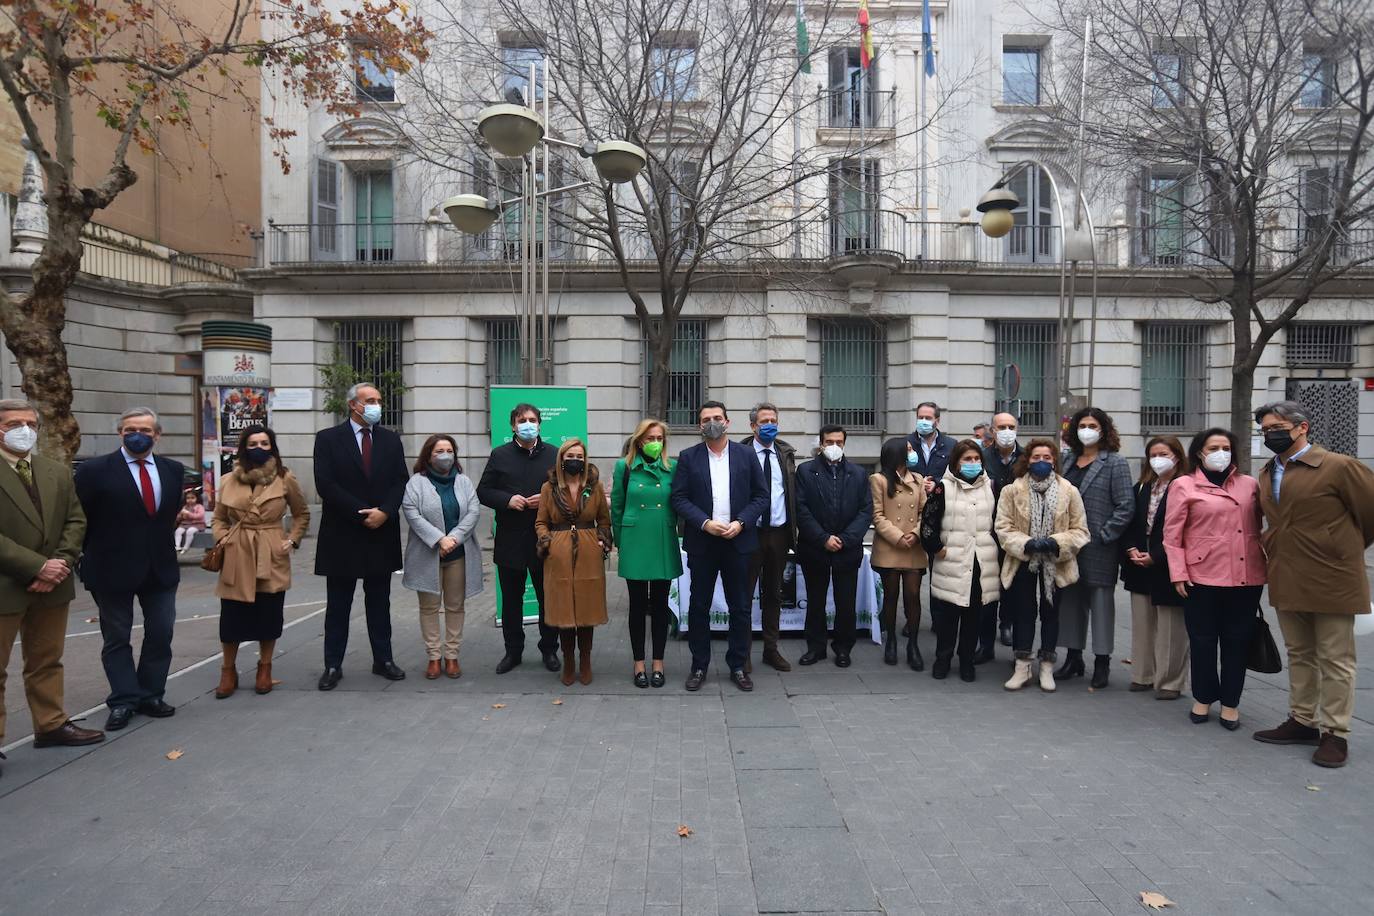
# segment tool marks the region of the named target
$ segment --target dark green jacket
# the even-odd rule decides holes
[[[75,596],[76,568],[85,532],[86,520],[74,487],[71,473],[65,465],[45,458],[31,455],[29,459],[41,506],[41,513],[16,471],[0,455],[0,614],[20,613],[30,608],[52,607],[70,602]],[[73,572],[63,583],[48,593],[34,593],[27,590],[44,563],[53,558],[65,560]]]

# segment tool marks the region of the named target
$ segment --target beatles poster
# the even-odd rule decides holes
[[[270,389],[258,387],[219,387],[218,392],[219,413],[218,422],[219,438],[217,452],[219,456],[219,476],[226,475],[233,470],[238,443],[244,429],[256,425],[266,426],[268,422],[268,400]]]

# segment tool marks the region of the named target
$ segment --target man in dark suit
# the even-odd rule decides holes
[[[769,490],[769,506],[760,519],[758,548],[751,556],[749,566],[749,594],[751,599],[760,583],[761,627],[764,647],[761,659],[778,671],[791,671],[791,666],[779,651],[781,601],[784,572],[789,553],[796,541],[796,519],[794,486],[796,466],[794,448],[784,440],[777,438],[779,414],[775,405],[763,401],[750,410],[751,435],[741,442],[753,451],[763,470],[765,485]]]
[[[994,499],[1000,498],[1000,491],[1014,480],[1014,468],[1024,452],[1018,441],[1018,419],[1010,412],[999,412],[993,417],[994,443],[982,448],[983,468],[993,486]],[[974,657],[975,665],[995,660],[995,643],[999,636],[1003,646],[1012,646],[1012,622],[1010,604],[1005,601],[985,602],[981,614],[979,628],[979,647]],[[999,547],[999,558],[1005,556]]]
[[[722,583],[729,612],[729,632],[726,659],[732,681],[744,692],[754,689],[747,668],[751,630],[751,601],[748,592],[748,558],[758,549],[758,526],[763,513],[769,509],[769,493],[760,464],[750,447],[729,441],[727,435],[729,420],[723,403],[708,400],[697,412],[704,442],[684,450],[679,456],[672,483],[671,504],[685,525],[684,544],[691,576],[691,592],[688,615],[688,639],[693,661],[685,687],[690,692],[702,688],[710,658],[710,610],[718,575]]]
[[[554,465],[557,448],[543,440],[539,432],[541,413],[533,404],[519,404],[510,413],[512,440],[493,449],[477,487],[478,501],[496,511],[496,527],[493,561],[497,568],[501,593],[501,615],[505,652],[496,669],[497,674],[507,673],[521,663],[525,643],[524,624],[524,599],[527,577],[533,586],[538,606],[539,647],[545,667],[550,671],[559,671],[557,630],[544,622],[543,560],[537,555],[534,525],[538,514],[541,489]]]
[[[314,448],[314,476],[316,489],[322,503],[322,518],[318,536],[315,574],[327,577],[324,652],[325,669],[317,685],[321,691],[332,690],[342,677],[342,664],[347,645],[352,604],[358,580],[362,579],[367,627],[373,660],[372,673],[393,681],[404,679],[406,673],[394,663],[391,642],[390,593],[392,574],[402,567],[399,512],[409,474],[400,437],[381,425],[381,395],[375,385],[359,383],[348,390],[349,419],[342,424],[317,432]]]
[[[88,745],[105,740],[101,732],[77,727],[67,716],[64,707],[62,658],[69,605],[75,594],[73,571],[77,563],[86,523],[67,466],[32,454],[38,438],[39,418],[36,409],[24,400],[4,399],[0,401],[0,519],[0,745],[4,744],[6,719],[4,671],[17,636],[22,638],[23,681],[33,723],[35,747]]]
[[[926,401],[918,405],[915,431],[908,436],[908,440],[919,459],[914,470],[925,478],[927,494],[943,476],[947,468],[950,454],[956,442],[954,438],[941,432],[939,428],[941,409],[935,402]]]
[[[123,413],[115,427],[123,444],[116,452],[84,461],[74,473],[75,487],[87,519],[79,576],[97,604],[103,640],[102,660],[109,685],[107,731],[124,729],[135,712],[158,718],[172,716],[176,709],[163,700],[171,661],[176,592],[180,577],[173,536],[182,502],[183,464],[152,453],[163,429],[155,412],[148,407],[133,407]],[[144,630],[139,660],[135,667],[131,642],[135,597],[142,609]]]
[[[862,468],[844,459],[847,432],[839,425],[825,425],[820,432],[821,454],[797,468],[798,558],[805,576],[807,603],[805,626],[808,650],[798,662],[808,666],[826,658],[827,592],[833,583],[835,612],[834,627],[835,666],[848,667],[856,636],[856,609],[859,571],[863,556],[863,539],[872,521],[873,505],[868,476]]]

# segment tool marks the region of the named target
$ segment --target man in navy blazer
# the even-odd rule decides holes
[[[941,409],[935,402],[926,401],[917,406],[916,430],[907,437],[912,449],[918,456],[914,470],[926,479],[926,490],[928,494],[943,476],[948,466],[950,454],[957,441],[939,430]]]
[[[724,404],[709,400],[700,407],[698,415],[703,442],[680,453],[672,481],[671,506],[685,524],[684,544],[691,576],[691,594],[688,613],[688,640],[693,662],[685,685],[688,692],[701,689],[710,660],[710,611],[718,575],[721,580],[729,612],[727,663],[731,679],[741,691],[754,688],[746,669],[749,653],[752,602],[748,587],[748,563],[758,546],[758,525],[769,506],[769,491],[751,448],[728,440],[729,419]]]
[[[326,607],[324,627],[324,671],[316,686],[323,691],[334,690],[342,676],[342,665],[347,645],[352,604],[359,579],[363,584],[366,622],[373,661],[372,673],[392,681],[404,679],[406,673],[395,664],[391,641],[390,589],[393,572],[401,568],[400,507],[409,475],[402,442],[396,433],[379,425],[382,412],[380,391],[374,385],[359,383],[348,390],[349,417],[344,423],[317,432],[313,458],[315,486],[322,503],[322,517],[317,542],[315,574],[326,577]]]
[[[105,728],[110,731],[124,729],[135,712],[158,718],[174,715],[176,709],[163,700],[171,660],[176,593],[180,577],[173,536],[182,502],[184,467],[180,463],[152,453],[163,428],[151,407],[133,407],[123,413],[115,427],[123,442],[119,451],[84,461],[74,473],[74,486],[88,521],[78,573],[97,604],[103,640],[102,661],[111,690],[107,698],[109,713]],[[135,597],[143,613],[144,634],[138,664],[134,662],[131,641]]]

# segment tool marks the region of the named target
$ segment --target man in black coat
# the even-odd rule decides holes
[[[947,468],[950,454],[957,440],[939,430],[941,410],[935,402],[926,401],[918,405],[915,431],[908,436],[908,440],[918,457],[914,470],[925,478],[927,494],[939,482]]]
[[[840,425],[825,425],[820,430],[821,455],[798,467],[796,480],[798,528],[797,555],[805,577],[807,601],[805,631],[809,649],[798,662],[806,667],[826,658],[827,592],[833,583],[835,612],[834,631],[835,665],[848,668],[856,636],[856,612],[858,577],[863,555],[863,540],[872,520],[872,496],[866,472],[844,458],[843,450],[848,436]]]
[[[550,671],[559,671],[557,630],[544,622],[543,561],[536,552],[535,523],[539,507],[541,489],[554,465],[557,449],[543,440],[539,433],[541,413],[533,404],[519,404],[511,412],[509,419],[514,439],[493,449],[477,487],[478,501],[496,511],[496,528],[493,555],[501,591],[501,618],[506,653],[496,667],[496,674],[507,673],[521,663],[525,642],[523,609],[527,577],[534,587],[538,607],[539,647],[545,667]]]
[[[373,659],[373,673],[392,681],[405,678],[405,672],[394,663],[391,642],[390,593],[392,574],[402,567],[400,533],[400,507],[409,477],[402,442],[396,433],[379,425],[382,411],[380,390],[369,384],[357,384],[348,390],[349,419],[343,423],[317,432],[314,448],[314,480],[323,508],[317,543],[315,574],[327,577],[324,653],[325,669],[317,685],[321,691],[333,690],[343,675],[341,669],[347,645],[352,604],[358,580],[362,579],[367,626]]]
[[[671,485],[671,503],[684,525],[683,548],[687,555],[691,578],[688,617],[688,639],[692,662],[685,689],[696,692],[703,686],[711,654],[710,612],[718,577],[728,606],[729,624],[726,660],[732,682],[744,692],[754,689],[748,670],[752,617],[748,581],[749,559],[759,547],[758,529],[762,515],[769,507],[769,495],[760,464],[751,448],[727,439],[729,418],[721,401],[706,401],[697,411],[703,442],[686,449],[679,455]]]
[[[136,711],[156,718],[172,716],[176,709],[163,700],[171,663],[176,594],[180,576],[173,535],[182,502],[183,464],[152,453],[163,428],[152,408],[136,407],[125,411],[115,427],[123,442],[116,452],[84,461],[74,473],[75,488],[88,521],[78,573],[97,604],[103,641],[102,660],[109,685],[107,730],[122,730]],[[142,609],[144,630],[139,660],[135,666],[131,642],[135,598]]]
[[[757,587],[761,611],[761,628],[764,646],[762,660],[778,671],[791,671],[791,666],[779,651],[782,587],[788,555],[796,541],[795,482],[795,449],[784,440],[777,438],[779,415],[775,405],[763,401],[750,410],[751,435],[740,442],[753,451],[763,470],[765,485],[770,490],[769,507],[760,518],[758,547],[751,556],[749,564],[749,593],[752,599]]]

